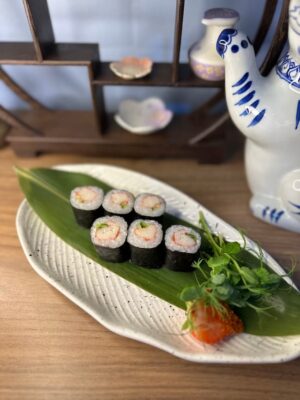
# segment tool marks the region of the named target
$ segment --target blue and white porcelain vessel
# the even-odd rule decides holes
[[[277,64],[267,77],[262,77],[258,69],[252,44],[247,36],[243,33],[234,29],[226,29],[221,32],[216,45],[219,55],[224,59],[225,67],[225,84],[227,105],[233,122],[246,137],[245,163],[248,182],[253,195],[250,202],[251,210],[255,216],[267,222],[293,231],[300,232],[300,64],[300,0],[291,0],[289,11],[289,49],[279,60]]]

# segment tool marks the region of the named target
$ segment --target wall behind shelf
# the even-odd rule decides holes
[[[100,42],[101,55],[103,60],[112,60],[128,54],[151,57],[156,61],[171,61],[172,56],[174,17],[176,0],[48,0],[51,15],[55,34],[57,41],[66,42]],[[6,70],[22,85],[43,102],[50,107],[82,109],[90,109],[91,105],[89,88],[86,83],[86,72],[83,68],[65,67],[5,66]],[[188,47],[200,37],[203,32],[201,21],[202,15],[207,8],[222,6],[231,7],[237,9],[241,15],[239,27],[253,37],[257,27],[263,8],[264,2],[260,0],[245,1],[235,0],[186,0],[185,17],[184,22],[181,55],[181,60],[186,62]],[[213,89],[200,90],[160,88],[151,89],[151,94],[148,88],[140,88],[136,91],[126,87],[105,88],[109,112],[115,110],[121,98],[132,97],[134,92],[139,94],[135,97],[141,98],[155,94],[169,101],[173,101],[174,108],[190,110],[214,93]],[[30,41],[30,33],[26,23],[26,19],[21,0],[0,0],[0,40],[23,41]],[[0,102],[9,108],[24,108],[24,104],[0,84]]]
[[[92,109],[92,103],[87,70],[85,67],[71,66],[40,66],[15,65],[3,67],[5,70],[34,97],[38,99],[45,105],[52,109]],[[10,109],[28,109],[27,104],[20,99],[2,83],[0,79],[0,104],[4,104]]]

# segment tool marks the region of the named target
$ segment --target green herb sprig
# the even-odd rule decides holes
[[[203,230],[203,234],[209,245],[209,251],[201,253],[201,258],[193,264],[196,280],[200,273],[202,283],[198,282],[198,286],[188,287],[181,292],[181,298],[189,305],[197,300],[201,300],[207,305],[212,306],[215,310],[221,314],[226,314],[227,310],[224,303],[237,308],[250,307],[259,313],[267,313],[267,310],[274,307],[270,299],[280,284],[282,277],[266,268],[264,264],[262,251],[259,252],[259,257],[260,263],[259,267],[251,268],[242,264],[239,260],[238,254],[245,248],[246,244],[243,234],[243,245],[237,242],[226,242],[221,235],[214,235],[211,231],[203,214],[204,213],[200,213],[199,222]]]

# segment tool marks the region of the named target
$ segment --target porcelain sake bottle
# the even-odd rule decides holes
[[[192,69],[196,76],[206,80],[216,81],[224,79],[224,62],[219,56],[216,50],[215,45],[217,39],[222,30],[233,27],[239,19],[239,14],[235,10],[224,8],[215,8],[206,11],[201,22],[206,26],[206,31],[204,37],[198,42],[193,45],[189,51],[189,62]]]
[[[229,112],[233,121],[242,133],[246,136],[245,163],[248,182],[253,195],[250,202],[250,207],[254,215],[263,220],[278,226],[295,231],[300,233],[300,0],[291,0],[289,12],[289,48],[281,57],[271,72],[267,77],[262,77],[257,66],[253,47],[249,39],[245,34],[234,29],[226,29],[221,32],[217,41],[216,48],[225,63],[225,81],[226,99]]]

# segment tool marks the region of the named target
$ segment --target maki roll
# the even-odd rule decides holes
[[[163,260],[163,250],[162,243],[163,233],[161,225],[157,221],[151,220],[145,220],[139,219],[134,221],[133,221],[129,228],[128,236],[127,240],[130,246],[131,261],[139,266],[151,268],[158,268],[162,266]]]
[[[123,217],[128,223],[131,222],[133,216],[133,212],[134,196],[129,192],[125,190],[116,190],[116,189],[108,192],[105,196],[103,202],[103,209],[107,215],[119,215]]]
[[[201,238],[198,232],[189,227],[184,226],[180,225],[173,225],[167,229],[165,236],[166,258],[165,262],[165,266],[170,269],[176,271],[185,271],[187,272],[193,270],[192,263],[197,259],[198,253],[201,243]]]
[[[166,208],[166,202],[161,196],[149,193],[144,193],[139,195],[138,195],[135,201],[134,205],[134,209],[137,215],[144,218],[148,218],[162,223],[163,215]]]
[[[128,254],[126,241],[127,233],[127,223],[122,217],[116,216],[105,216],[95,220],[91,228],[90,235],[91,233],[91,240],[96,250],[102,259],[112,262],[122,262],[128,259]]]
[[[97,187],[93,186],[81,186],[73,189],[70,195],[70,202],[73,209],[74,215],[78,224],[86,228],[90,228],[94,220],[101,215],[102,212],[101,207],[103,199],[103,190]]]

